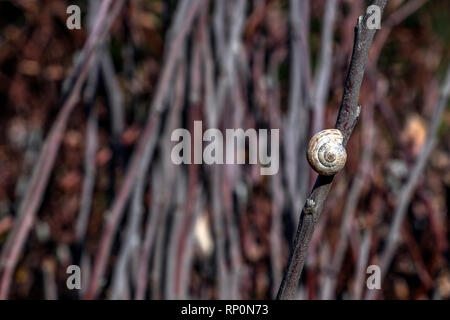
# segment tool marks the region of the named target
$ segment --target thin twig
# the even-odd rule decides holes
[[[278,299],[295,299],[298,284],[314,229],[322,211],[324,203],[332,184],[334,176],[325,176],[319,175],[311,193],[306,202],[301,214],[296,235],[287,268],[277,296]],[[361,85],[368,54],[376,29],[367,29],[366,24],[369,15],[367,14],[363,17],[359,17],[355,30],[355,37],[353,51],[348,74],[344,87],[344,91],[341,105],[335,127],[341,131],[344,137],[343,145],[346,145],[358,119],[360,110],[357,104]],[[370,3],[379,6],[382,13],[387,0],[375,0]]]

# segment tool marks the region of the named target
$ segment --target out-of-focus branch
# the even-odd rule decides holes
[[[363,292],[364,286],[364,278],[366,274],[366,270],[367,264],[369,257],[371,241],[371,236],[372,232],[370,228],[364,232],[363,239],[360,248],[358,262],[355,274],[354,287],[354,292],[353,299],[360,300]]]
[[[199,170],[198,165],[192,164],[187,167],[187,181],[186,202],[183,207],[175,211],[179,214],[174,214],[169,243],[169,251],[167,261],[167,265],[175,271],[172,273],[166,272],[166,283],[170,282],[170,286],[166,284],[166,297],[169,299],[181,299],[185,298],[187,281],[184,277],[186,264],[189,264],[189,257],[190,248],[186,242],[191,233],[194,221],[194,206],[199,194],[197,185],[199,178]],[[192,117],[196,120],[199,115],[199,110],[198,101],[200,94],[201,81],[199,64],[200,62],[200,50],[198,41],[195,41],[192,48],[192,61],[190,67],[190,82],[191,88],[189,109]],[[188,70],[187,64],[185,59],[180,59],[179,72],[176,81],[174,96],[174,103],[176,111],[172,116],[179,117],[184,104],[185,88]],[[193,37],[197,40],[199,37]],[[194,122],[189,121],[190,124]]]
[[[238,54],[241,49],[241,38],[244,25],[247,2],[243,0],[238,0],[230,7],[232,19],[230,23],[230,34],[228,38],[224,35],[215,34],[219,39],[225,37],[224,44],[224,52],[218,53],[220,60],[219,62],[220,70],[219,82],[218,82],[216,95],[217,101],[214,106],[213,110],[214,114],[208,117],[213,121],[217,122],[221,116],[227,94],[231,89],[236,72],[237,58]],[[218,3],[224,2],[219,0],[215,2],[219,9],[222,7]]]
[[[330,78],[333,62],[332,51],[333,37],[333,28],[336,15],[336,9],[338,0],[327,0],[324,15],[324,19],[321,42],[321,47],[319,64],[315,78],[315,84],[313,98],[314,117],[313,128],[313,132],[317,132],[322,129],[324,118],[324,109],[330,86]]]
[[[100,70],[104,80],[105,88],[108,98],[108,103],[110,107],[113,138],[113,139],[118,140],[120,139],[120,136],[124,128],[125,124],[122,93],[118,82],[115,76],[115,72],[113,63],[111,55],[107,50],[103,50],[102,54],[100,57]]]
[[[398,203],[397,208],[393,216],[393,221],[389,233],[386,245],[380,259],[380,267],[382,280],[386,275],[400,241],[400,230],[406,214],[409,203],[415,189],[417,183],[422,173],[426,163],[437,141],[437,133],[448,98],[450,94],[450,65],[446,72],[446,76],[442,86],[440,98],[431,121],[426,142],[412,170],[408,180],[400,192],[398,198]],[[371,290],[366,295],[366,299],[374,299],[377,293],[376,290]]]
[[[129,269],[129,262],[133,251],[139,246],[140,238],[140,232],[139,227],[141,224],[144,210],[142,201],[145,189],[145,183],[138,181],[141,180],[145,180],[146,175],[139,175],[133,195],[131,205],[129,211],[129,215],[126,228],[125,235],[122,241],[117,261],[114,268],[111,295],[111,299],[121,299],[130,298],[130,289],[128,285],[129,273],[127,272]]]
[[[282,217],[284,205],[286,200],[280,174],[272,175],[271,183],[272,205],[270,236],[270,253],[271,267],[273,282],[272,289],[273,295],[276,295],[278,288],[278,283],[281,281],[283,272],[283,249],[283,238],[282,228],[283,224]],[[279,52],[274,54],[270,62],[268,76],[269,74],[272,84],[269,88],[269,97],[271,97],[271,104],[270,125],[271,128],[280,128],[281,124],[280,91],[280,84],[278,78],[278,72],[281,62],[285,59],[286,51],[283,47]]]
[[[163,278],[159,280],[162,281],[162,289],[165,294],[162,298],[170,300],[176,299],[174,298],[173,291],[175,280],[173,276],[177,267],[173,258],[175,256],[178,243],[173,241],[173,237],[176,237],[176,233],[179,229],[185,210],[187,203],[187,199],[188,187],[186,173],[185,171],[180,170],[174,188],[174,193],[172,202],[173,206],[173,212],[171,212],[171,219],[173,220],[173,224],[171,228],[165,228],[167,233],[168,239],[170,239],[168,244],[164,244],[165,252],[165,264],[166,272],[160,274],[159,276]],[[173,227],[175,235],[171,236]]]
[[[334,176],[325,176],[319,175],[311,193],[307,200],[301,214],[296,235],[287,268],[277,296],[278,299],[295,299],[298,284],[314,229],[319,218],[332,183]],[[360,109],[357,104],[365,67],[369,51],[376,29],[368,29],[366,23],[370,15],[368,13],[363,17],[359,17],[355,30],[355,35],[353,51],[348,74],[345,83],[342,101],[335,127],[341,131],[344,137],[343,145],[346,145],[359,117]],[[375,0],[370,3],[379,6],[381,12],[383,12],[387,0]]]
[[[95,183],[96,167],[95,163],[98,145],[98,123],[96,111],[92,105],[89,114],[86,133],[86,147],[84,163],[85,175],[83,183],[80,205],[80,209],[75,228],[77,242],[82,242],[85,237],[91,206]]]
[[[96,58],[91,68],[88,76],[87,85],[84,91],[85,106],[89,113],[86,129],[86,146],[84,158],[84,176],[80,204],[80,208],[75,227],[75,236],[79,246],[84,241],[90,213],[93,194],[95,184],[96,168],[95,164],[98,145],[98,121],[94,103],[99,81],[100,59]],[[99,3],[94,0],[90,0],[88,10],[88,28],[91,30],[95,22],[95,18],[99,8]],[[79,252],[79,257],[81,260],[81,252]],[[78,263],[77,258],[74,263]],[[99,49],[104,51],[104,48]]]
[[[307,106],[304,102],[307,100],[304,96],[305,77],[303,75],[310,64],[308,60],[310,57],[304,49],[306,40],[308,24],[309,18],[309,10],[302,9],[310,9],[306,1],[290,0],[289,20],[291,28],[290,51],[291,49],[288,107],[286,117],[282,118],[284,154],[285,160],[284,173],[287,184],[287,190],[291,205],[293,225],[298,217],[297,212],[304,200],[302,197],[306,196],[306,188],[309,178],[309,168],[303,170],[307,165],[305,159],[298,161],[297,156],[299,150],[299,146],[305,144],[308,128],[308,117]],[[302,181],[298,181],[301,176]]]

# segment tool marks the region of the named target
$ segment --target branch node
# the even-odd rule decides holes
[[[355,111],[355,114],[356,118],[359,118],[361,109],[363,107],[360,105],[358,105]]]
[[[310,198],[306,200],[306,203],[304,208],[304,212],[308,214],[309,214],[313,213],[314,209],[315,209],[316,205],[315,201],[312,199]]]

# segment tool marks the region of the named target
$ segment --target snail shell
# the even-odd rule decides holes
[[[344,167],[347,157],[346,150],[342,144],[343,140],[343,136],[340,130],[336,129],[327,129],[319,132],[312,137],[309,143],[307,151],[307,159],[312,168],[317,172],[322,175],[330,176],[335,174]]]

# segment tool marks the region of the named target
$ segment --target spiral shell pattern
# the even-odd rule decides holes
[[[317,172],[322,175],[330,176],[335,174],[344,167],[347,157],[346,151],[342,144],[343,140],[343,136],[339,129],[327,129],[319,132],[312,137],[309,143],[307,151],[307,159],[312,168]]]

